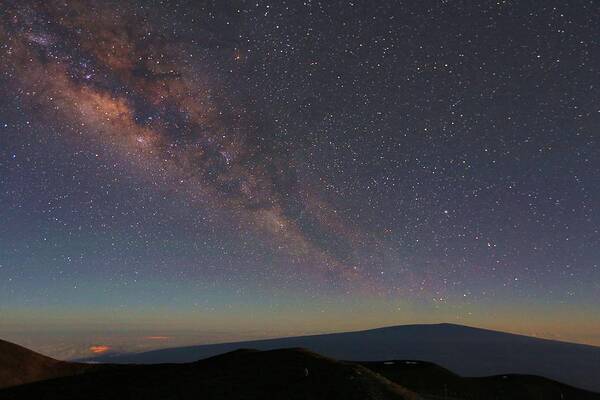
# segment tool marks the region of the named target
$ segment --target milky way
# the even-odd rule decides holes
[[[22,86],[17,90],[33,93],[32,104],[53,112],[57,119],[80,127],[77,134],[97,135],[123,153],[123,157],[133,157],[153,181],[158,181],[192,197],[197,206],[221,209],[239,223],[248,225],[294,258],[299,266],[327,270],[339,278],[353,279],[358,266],[351,253],[357,245],[365,245],[369,238],[337,215],[335,209],[318,196],[318,185],[312,183],[305,187],[298,179],[290,144],[266,136],[255,111],[226,89],[218,79],[203,76],[202,66],[189,65],[192,55],[177,35],[169,32],[152,33],[152,24],[145,17],[117,11],[117,7],[57,3],[17,6],[6,14],[6,35],[10,35],[10,53],[14,70],[26,64],[26,71],[17,75]],[[234,43],[223,43],[234,62],[242,57]],[[324,236],[336,239],[327,243],[323,241]]]
[[[600,168],[599,113],[598,7],[591,1],[528,3],[437,1],[413,2],[284,2],[4,1],[1,6],[0,195],[4,222],[0,232],[0,307],[34,313],[48,305],[77,315],[119,309],[159,318],[155,307],[192,307],[231,319],[230,310],[266,319],[278,312],[304,316],[319,330],[333,316],[367,306],[370,317],[354,315],[356,327],[379,321],[456,320],[548,335],[562,334],[593,343],[590,333],[600,322],[588,312],[600,303],[599,234]],[[579,327],[572,332],[555,331],[557,322],[567,319]],[[193,326],[195,311],[186,311],[178,325]],[[151,330],[144,337],[171,337]],[[23,318],[13,317],[11,324],[22,327]],[[82,300],[89,308],[69,309]]]

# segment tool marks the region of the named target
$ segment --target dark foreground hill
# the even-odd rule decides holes
[[[589,390],[600,392],[600,347],[582,345],[543,339],[451,324],[434,324],[430,325],[405,325],[364,331],[209,345],[175,348],[135,354],[108,355],[95,360],[114,363],[140,363],[189,362],[241,348],[253,348],[261,350],[296,347],[306,348],[314,352],[336,359],[356,361],[371,361],[395,359],[413,359],[433,362],[463,376],[485,376],[509,374],[538,375]]]
[[[360,364],[398,384],[418,393],[426,398],[474,400],[551,400],[555,399],[600,400],[600,394],[584,391],[540,376],[510,374],[485,377],[461,377],[435,364],[421,361],[403,360],[394,360],[383,362],[360,362]]]
[[[480,378],[464,378],[434,364],[420,361],[395,361],[354,363],[336,361],[302,349],[284,349],[267,351],[239,350],[191,363],[148,365],[100,364],[86,365],[56,361],[2,341],[4,353],[0,352],[0,387],[0,400],[42,399],[46,400],[93,399],[176,399],[180,400],[193,399],[223,400],[248,399],[334,399],[379,400],[394,399],[533,400],[600,400],[600,395],[581,390],[544,378],[533,376],[511,375]]]
[[[190,399],[216,400],[255,399],[299,399],[414,400],[422,398],[360,365],[335,361],[301,349],[286,349],[263,352],[244,350],[234,352],[189,364],[135,365],[106,365],[84,374],[61,378],[0,390],[0,399],[18,400],[23,399],[65,400],[72,399],[143,399],[147,400]]]
[[[71,376],[88,370],[92,367],[86,364],[70,363],[60,361],[44,356],[12,343],[0,340],[0,388],[64,376]]]

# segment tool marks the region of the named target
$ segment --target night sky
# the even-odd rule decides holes
[[[59,357],[70,357],[108,350],[132,350],[192,343],[358,329],[405,323],[451,322],[600,345],[600,4],[595,1],[324,1],[47,1],[2,0],[0,10],[0,336]]]

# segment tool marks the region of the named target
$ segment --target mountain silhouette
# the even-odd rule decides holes
[[[42,355],[15,344],[0,340],[0,388],[24,384],[37,381],[65,376],[69,376],[84,372],[94,367],[90,365],[75,363],[70,363],[56,360]]]
[[[533,375],[508,374],[485,377],[462,377],[450,371],[435,364],[416,360],[389,360],[382,362],[360,362],[360,364],[396,383],[422,395],[426,398],[437,399],[452,399],[475,400],[491,399],[500,400],[563,400],[567,399],[588,400],[600,400],[600,394],[585,391],[545,378]]]
[[[485,399],[508,400],[600,400],[600,394],[592,393],[541,377],[515,374],[476,378],[464,378],[433,363],[413,360],[401,360],[350,362],[337,361],[300,348],[263,351],[242,349],[190,363],[162,364],[96,364],[90,365],[57,361],[3,341],[0,356],[0,400],[14,400],[41,399],[47,400],[104,399],[199,399],[226,400],[241,399],[332,399],[381,400],[452,399],[475,400]]]
[[[537,375],[589,390],[600,392],[600,347],[563,342],[451,324],[426,324],[422,325],[403,325],[362,331],[206,345],[173,348],[133,354],[109,354],[91,360],[115,363],[172,363],[189,362],[242,348],[252,348],[260,350],[268,350],[281,348],[302,347],[335,359],[354,361],[372,361],[398,359],[414,359],[436,363],[462,376],[485,376],[509,374]]]
[[[14,400],[27,399],[61,400],[90,399],[143,399],[147,400],[190,399],[296,399],[417,400],[421,397],[360,365],[340,362],[300,349],[285,349],[263,352],[248,350],[240,350],[193,363],[181,364],[137,365],[97,365],[86,373],[28,384],[0,390],[0,399]]]

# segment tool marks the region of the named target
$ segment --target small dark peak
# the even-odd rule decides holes
[[[260,353],[261,351],[255,349],[245,348],[241,348],[235,350],[204,359],[198,361],[195,363],[200,363],[208,361],[216,361],[223,360],[238,359],[238,358],[253,354]]]
[[[294,347],[292,348],[285,348],[266,351],[264,353],[270,356],[284,358],[304,359],[311,360],[329,361],[333,362],[333,360],[320,354],[314,352],[308,349],[301,347]]]
[[[239,348],[241,349],[234,350],[223,355],[235,355],[252,353],[256,353],[260,352],[260,350],[249,348]]]
[[[314,356],[321,357],[321,356],[306,348],[302,347],[293,347],[289,348],[285,348],[281,349],[270,350],[270,352],[285,352],[302,354]]]

